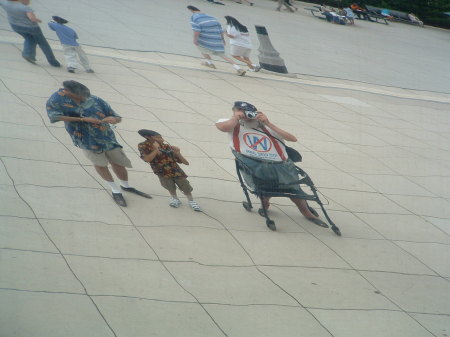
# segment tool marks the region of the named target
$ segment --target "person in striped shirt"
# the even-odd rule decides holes
[[[225,55],[225,47],[224,31],[217,19],[209,15],[203,13],[197,8],[193,6],[186,6],[192,12],[191,21],[191,26],[194,33],[193,42],[199,49],[206,61],[201,64],[214,69],[216,68],[212,62],[211,55],[215,55],[220,57],[233,65],[239,76],[245,75],[245,71],[230,58]]]

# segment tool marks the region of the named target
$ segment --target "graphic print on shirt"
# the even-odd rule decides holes
[[[244,141],[247,146],[253,150],[257,152],[269,152],[272,148],[272,142],[268,136],[259,134],[257,133],[245,133],[243,136]]]

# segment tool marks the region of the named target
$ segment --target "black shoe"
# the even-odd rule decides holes
[[[140,191],[132,187],[124,188],[126,187],[120,186],[122,190],[126,191],[127,192],[133,193],[140,196],[151,199],[152,197],[152,196],[146,193]]]
[[[112,197],[115,202],[120,206],[125,207],[127,206],[126,202],[122,194],[120,193],[112,193]]]
[[[61,67],[61,64],[58,62],[54,63],[50,63],[51,66],[54,67]]]
[[[36,64],[35,60],[36,62],[36,60],[30,57],[27,57],[23,56],[24,59],[29,62],[33,64]]]
[[[308,220],[319,226],[324,228],[328,228],[329,227],[328,224],[327,224],[320,219],[318,218],[308,218]]]
[[[75,68],[69,67],[68,66],[67,71],[70,73],[74,73],[75,72]]]

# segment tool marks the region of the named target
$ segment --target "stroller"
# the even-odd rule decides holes
[[[305,171],[295,165],[299,178],[299,180],[286,185],[278,185],[276,189],[273,188],[273,183],[271,184],[263,181],[254,175],[252,170],[243,161],[236,157],[235,161],[237,173],[240,183],[246,197],[246,201],[243,201],[242,205],[247,211],[251,211],[253,207],[249,196],[249,192],[257,196],[262,201],[264,197],[293,197],[310,201],[314,201],[318,203],[326,219],[331,226],[331,228],[336,235],[341,236],[341,233],[339,229],[333,222],[328,215],[317,193],[317,190],[312,181]],[[274,231],[276,230],[275,222],[269,218],[267,209],[264,202],[261,202],[262,206],[257,213],[266,219],[266,224],[268,228]],[[298,188],[299,185],[307,185],[311,190],[312,194],[308,194],[299,189]],[[311,212],[316,216],[318,216],[316,210],[308,206]],[[297,187],[296,189],[292,189],[292,187]]]

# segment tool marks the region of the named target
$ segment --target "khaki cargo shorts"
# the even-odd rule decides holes
[[[225,55],[225,51],[216,51],[208,49],[199,45],[198,44],[198,48],[202,54],[212,55],[223,56]]]
[[[111,163],[129,168],[132,168],[131,162],[124,152],[122,148],[119,147],[112,150],[99,153],[83,149],[83,152],[88,159],[94,164],[92,165],[103,167],[107,167],[109,162]]]
[[[186,178],[182,177],[167,178],[159,176],[158,177],[162,186],[166,189],[170,191],[172,191],[176,190],[176,186],[185,194],[190,194],[193,190],[193,189],[189,182]]]

